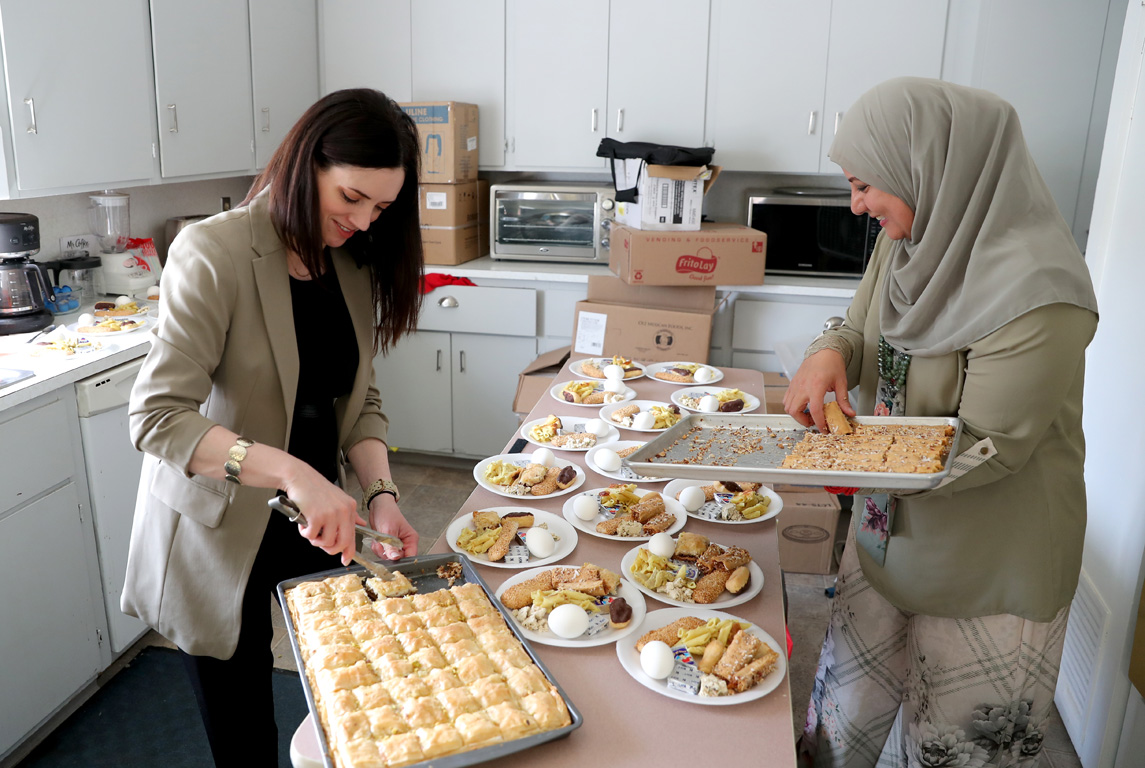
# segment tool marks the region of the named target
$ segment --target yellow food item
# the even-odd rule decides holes
[[[738,399],[746,403],[747,401],[747,395],[739,389],[726,389],[716,393],[717,400],[721,403],[729,402]]]
[[[511,485],[517,478],[521,472],[521,468],[510,463],[500,460],[495,460],[488,465],[484,473],[484,478],[493,485],[507,486]]]
[[[530,431],[530,435],[538,442],[550,442],[558,433],[562,426],[561,420],[556,415],[550,415],[545,421],[537,425]]]
[[[609,509],[619,512],[627,511],[629,507],[640,502],[641,496],[635,493],[636,484],[626,484],[619,486],[611,487],[599,496],[601,505]]]
[[[673,569],[667,558],[656,555],[646,548],[641,548],[637,553],[636,557],[630,569],[633,579],[643,586],[653,591],[659,591],[662,586],[681,577],[685,570],[685,566],[680,566],[678,570]],[[694,590],[695,584],[694,580],[683,579],[683,585]]]
[[[684,645],[693,656],[702,656],[707,645],[713,640],[717,639],[726,646],[729,644],[733,629],[737,626],[741,629],[748,629],[752,624],[745,622],[740,622],[730,619],[719,619],[714,617],[707,620],[705,624],[692,630],[680,631],[680,641],[675,645]]]
[[[593,392],[595,388],[593,382],[581,381],[573,381],[566,385],[562,391],[573,395],[573,403],[580,403]]]
[[[650,411],[655,415],[655,420],[654,429],[665,429],[674,425],[680,421],[682,414],[674,412],[663,406],[651,406]]]
[[[583,592],[566,589],[560,590],[538,590],[532,593],[534,608],[544,608],[549,611],[560,605],[570,603],[577,605],[591,613],[600,613],[600,607],[595,603],[595,598]]]
[[[734,494],[729,503],[736,507],[743,519],[749,520],[758,518],[767,512],[770,502],[770,498],[755,491],[748,491]]]
[[[464,528],[458,538],[457,545],[466,551],[475,554],[484,554],[500,537],[501,526],[494,528],[488,528],[478,533],[468,528]]]

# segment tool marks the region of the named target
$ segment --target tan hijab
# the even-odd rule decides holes
[[[828,153],[831,159],[859,179],[906,202],[916,213],[910,239],[895,243],[880,303],[882,334],[893,347],[917,356],[937,356],[964,348],[1032,309],[1054,303],[1067,303],[1098,311],[1088,270],[1069,229],[1028,152],[1015,111],[1009,103],[988,92],[930,79],[898,78],[884,82],[862,95],[847,113]]]

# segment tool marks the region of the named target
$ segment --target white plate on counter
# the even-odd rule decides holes
[[[153,321],[141,315],[136,317],[126,318],[96,318],[92,325],[95,325],[101,321],[108,320],[130,320],[135,323],[132,327],[111,331],[78,331],[78,323],[72,323],[66,326],[67,330],[74,334],[81,335],[89,339],[101,339],[109,337],[119,336],[144,330],[155,325]]]
[[[632,426],[626,426],[613,420],[611,415],[618,409],[630,406],[638,406],[641,412],[647,411],[656,406],[669,409],[670,404],[662,401],[642,400],[631,400],[623,402],[606,405],[600,408],[600,417],[610,424],[619,428],[638,432],[659,433],[666,431],[671,427],[643,429]]]
[[[599,507],[599,494],[609,489],[606,488],[596,488],[575,495],[566,500],[562,508],[562,512],[565,519],[580,531],[599,538],[630,542],[646,541],[652,537],[650,535],[636,536],[623,536],[606,534],[596,531],[596,524],[611,519],[612,515],[605,513],[603,507]],[[586,521],[577,516],[574,510],[575,500],[582,495],[593,496],[597,497],[599,512],[593,519]],[[675,522],[665,531],[670,534],[674,534],[683,528],[687,520],[687,516],[682,506],[675,499],[670,499],[664,496],[665,510],[675,516]],[[653,490],[637,487],[635,492],[642,497]]]
[[[601,630],[592,635],[586,634],[576,638],[568,639],[561,638],[550,631],[538,631],[526,628],[512,618],[521,634],[532,642],[559,647],[579,648],[605,645],[616,642],[633,634],[641,626],[647,610],[643,594],[628,581],[621,579],[616,597],[623,597],[632,609],[632,618],[628,626],[616,630],[606,624]],[[498,601],[505,591],[516,584],[533,578],[547,569],[543,568],[534,568],[513,575],[504,581],[494,594]],[[608,615],[607,606],[602,606],[602,613],[606,619]],[[512,616],[513,610],[505,609]]]
[[[485,553],[472,553],[459,547],[456,543],[464,528],[473,528],[472,514],[466,514],[453,521],[448,527],[446,533],[447,543],[453,551],[467,556],[473,563],[491,567],[512,569],[531,568],[558,562],[572,553],[578,542],[577,530],[561,516],[549,512],[522,507],[494,506],[492,507],[480,507],[479,510],[492,510],[501,515],[511,512],[527,512],[534,515],[534,527],[544,527],[557,538],[555,551],[548,557],[540,559],[528,553],[528,560],[519,562],[490,561]],[[522,529],[518,534],[523,536],[529,529]]]
[[[622,464],[618,471],[606,471],[599,467],[596,462],[597,455],[600,450],[606,448],[613,451],[618,451],[631,447],[639,447],[644,445],[644,441],[635,441],[621,440],[602,446],[597,446],[589,450],[585,455],[587,466],[596,473],[609,478],[626,482],[647,483],[663,482],[669,478],[643,477]]]
[[[676,386],[693,386],[702,383],[693,381],[685,382],[679,382],[657,378],[656,374],[661,373],[671,368],[682,365],[695,365],[699,368],[705,368],[711,371],[713,377],[708,381],[702,384],[711,385],[723,379],[724,375],[721,370],[712,366],[682,361],[674,361],[649,364],[645,368],[644,374],[649,378]]]
[[[690,516],[701,520],[728,525],[746,525],[763,522],[774,518],[782,511],[783,501],[780,495],[773,490],[762,485],[756,492],[769,498],[769,502],[767,512],[759,517],[748,520],[724,520],[721,515],[721,510],[733,494],[718,493],[716,499],[706,503],[696,512],[686,512]],[[686,487],[702,487],[711,484],[702,481],[683,479],[678,478],[671,481],[666,485],[663,492],[666,497],[677,499],[678,494]]]
[[[594,379],[603,381],[606,377],[593,375],[584,371],[583,367],[583,363],[588,362],[594,362],[601,371],[607,366],[613,364],[612,358],[586,358],[574,362],[570,364],[570,370],[576,375],[580,377]],[[630,365],[640,370],[638,374],[623,377],[625,381],[630,381],[646,376],[646,366],[631,360]]]
[[[570,461],[557,458],[553,465],[559,467],[573,466],[576,472],[576,476],[568,488],[563,489],[559,488],[551,493],[542,496],[534,495],[517,495],[508,492],[505,486],[496,485],[484,479],[484,473],[489,465],[498,460],[510,463],[523,468],[532,463],[530,457],[517,453],[492,456],[482,460],[474,468],[473,472],[474,478],[481,487],[499,495],[517,500],[523,503],[532,500],[551,498],[573,492],[585,482],[585,472],[577,465]]]
[[[581,381],[584,379],[575,379],[559,383],[550,389],[550,396],[557,401],[566,405],[581,407],[601,408],[601,403],[575,403],[564,399],[561,393],[567,386],[575,381]],[[636,398],[636,391],[630,387],[626,387],[626,390],[621,401],[617,404],[630,401]],[[604,383],[599,380],[595,380],[586,382],[592,385],[594,392],[604,391]]]
[[[685,389],[680,389],[673,392],[671,396],[672,402],[681,408],[693,412],[704,413],[697,403],[687,404],[684,398],[693,398],[698,401],[705,395],[716,395],[726,389],[721,387],[703,386],[695,386]],[[758,409],[762,403],[758,398],[743,391],[743,407],[738,411],[719,412],[730,415],[737,413],[747,413]]]
[[[629,675],[642,685],[664,696],[690,703],[711,706],[723,706],[739,704],[759,699],[776,689],[782,681],[787,671],[786,649],[769,634],[753,624],[746,630],[767,644],[778,656],[774,670],[753,687],[743,693],[714,697],[703,697],[669,689],[665,680],[655,680],[644,673],[640,664],[640,655],[635,649],[636,642],[647,632],[664,627],[682,618],[690,616],[706,620],[710,618],[727,619],[747,622],[739,617],[717,610],[689,607],[685,608],[667,608],[648,612],[638,632],[621,640],[616,646],[619,661]]]
[[[547,422],[549,418],[543,418],[526,422],[521,428],[520,435],[532,444],[554,450],[573,451],[588,451],[598,446],[615,442],[619,439],[619,431],[615,425],[608,425],[608,432],[602,437],[597,437],[594,445],[582,448],[570,447],[558,447],[549,442],[543,442],[536,439],[531,435],[531,431],[536,427]],[[572,416],[560,416],[562,427],[559,434],[580,433],[586,433],[585,425],[592,419]]]
[[[629,581],[644,594],[666,604],[681,607],[697,607],[721,609],[746,603],[758,595],[762,590],[764,582],[763,572],[753,559],[748,564],[750,578],[747,586],[738,594],[733,594],[725,590],[714,603],[700,604],[673,599],[666,594],[655,591],[641,584],[634,579],[631,568],[635,562],[638,552],[647,546],[642,544],[628,551],[622,559],[621,566],[622,576]]]

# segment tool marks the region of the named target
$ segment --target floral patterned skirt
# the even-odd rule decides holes
[[[1033,768],[1049,765],[1040,757],[1057,679],[1069,607],[1064,607],[1050,623],[1037,623],[1010,614],[968,619],[940,618],[902,612],[883,599],[865,580],[854,551],[854,531],[852,527],[839,571],[830,623],[823,647],[799,751],[820,767],[841,768],[880,767],[938,768],[944,766],[975,768],[985,766]]]

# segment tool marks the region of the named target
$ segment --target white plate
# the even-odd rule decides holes
[[[557,458],[553,464],[558,467],[573,466],[576,471],[576,476],[571,485],[565,489],[558,489],[551,493],[544,496],[520,496],[508,493],[504,487],[492,484],[484,479],[484,473],[487,467],[495,460],[507,461],[523,468],[532,462],[528,455],[518,454],[501,454],[484,459],[477,464],[473,471],[474,478],[481,487],[492,492],[505,497],[517,500],[523,503],[532,500],[554,497],[570,493],[583,484],[585,479],[585,472],[577,465],[567,460]]]
[[[787,667],[785,648],[766,632],[753,624],[746,630],[768,644],[779,657],[772,672],[755,686],[743,693],[714,697],[701,697],[669,689],[666,680],[656,680],[643,673],[635,646],[640,637],[652,630],[661,628],[683,617],[692,616],[705,620],[714,617],[722,619],[744,620],[722,611],[689,607],[685,608],[668,608],[647,612],[639,632],[617,643],[617,652],[621,665],[637,682],[662,695],[678,700],[701,705],[717,706],[738,704],[759,699],[777,688],[786,675]]]
[[[582,360],[574,361],[570,366],[570,370],[579,377],[601,381],[605,380],[604,377],[593,376],[583,371],[582,363],[588,361],[595,361],[597,366],[603,371],[604,367],[612,364],[612,358],[586,358]],[[630,381],[646,376],[646,366],[632,360],[631,365],[640,369],[640,374],[624,378],[624,381]]]
[[[557,562],[571,554],[578,542],[576,529],[560,516],[545,511],[522,507],[495,506],[479,508],[483,510],[491,510],[503,515],[509,512],[528,512],[534,515],[534,527],[544,522],[548,531],[558,537],[553,554],[546,558],[538,558],[530,554],[528,561],[521,563],[509,563],[502,561],[490,561],[486,555],[471,553],[457,546],[456,542],[463,529],[473,527],[472,515],[468,514],[458,518],[449,525],[446,532],[447,542],[453,551],[465,555],[476,564],[500,568],[517,569],[534,567]]]
[[[686,512],[689,516],[706,521],[729,525],[749,525],[769,520],[777,516],[783,508],[782,498],[773,490],[762,485],[756,492],[769,498],[768,512],[757,518],[749,520],[725,520],[720,515],[721,509],[727,502],[719,498],[722,494],[717,494],[717,499],[706,503],[696,512]],[[667,484],[663,492],[666,497],[676,499],[678,495],[685,487],[696,486],[703,486],[711,484],[702,481],[683,479],[674,479]],[[725,498],[730,498],[731,494],[727,494]]]
[[[684,361],[678,361],[674,362],[665,362],[650,364],[645,367],[645,376],[652,379],[676,386],[693,386],[699,384],[696,382],[677,382],[656,378],[655,374],[676,366],[683,364],[692,365],[699,365],[712,371],[715,376],[705,385],[711,385],[723,379],[724,375],[721,370],[712,366]]]
[[[577,648],[605,645],[615,642],[632,634],[640,627],[646,614],[646,606],[644,596],[630,583],[622,579],[616,596],[623,597],[632,609],[632,619],[627,627],[616,629],[606,626],[594,635],[585,635],[571,639],[564,639],[548,631],[538,632],[517,624],[520,633],[533,642],[553,646]],[[496,592],[495,597],[499,600],[501,596],[509,587],[532,578],[547,569],[542,567],[514,574],[503,582]],[[607,609],[602,610],[607,616]]]
[[[100,339],[128,334],[149,328],[153,326],[154,322],[143,315],[127,318],[95,318],[93,325],[102,320],[110,319],[123,320],[132,320],[136,321],[137,325],[131,328],[108,332],[78,332],[78,323],[73,323],[66,326],[68,331],[78,335],[81,335],[91,340]]]
[[[632,405],[638,406],[641,412],[649,410],[654,406],[659,406],[667,408],[671,405],[663,401],[640,400],[632,400],[619,403],[609,404],[600,408],[600,417],[610,424],[623,429],[640,432],[644,432],[659,433],[667,431],[668,427],[661,429],[640,429],[630,426],[624,426],[612,420],[611,416],[612,412],[620,408]],[[687,415],[682,413],[682,417]]]
[[[671,401],[681,408],[692,412],[703,413],[698,406],[685,405],[682,398],[686,396],[700,398],[708,394],[715,395],[727,388],[722,387],[702,386],[695,386],[690,388],[676,390],[671,395]],[[732,412],[720,412],[724,414],[745,413],[758,409],[761,404],[759,399],[745,391],[744,396],[744,406],[740,411]]]
[[[599,408],[601,404],[597,403],[590,404],[586,403],[573,403],[566,400],[562,397],[561,393],[567,385],[575,381],[580,381],[585,379],[575,379],[560,383],[550,389],[550,396],[554,399],[566,405],[581,407]],[[623,402],[632,401],[636,396],[635,390],[630,387],[626,387]],[[599,380],[594,380],[588,383],[592,383],[594,391],[598,391],[603,390],[604,384]]]
[[[596,524],[612,518],[601,510],[596,517],[588,521],[580,519],[573,510],[573,504],[580,495],[592,495],[597,496],[608,488],[596,488],[570,497],[564,504],[562,510],[565,519],[580,531],[601,538],[628,542],[647,541],[651,536],[634,536],[628,537],[601,533],[596,530]],[[683,528],[686,522],[687,516],[682,506],[678,501],[664,496],[665,510],[675,515],[676,521],[666,530],[670,534],[674,534]],[[652,490],[638,487],[635,492],[642,497]]]
[[[604,437],[598,437],[594,446],[587,448],[559,448],[547,442],[541,442],[533,438],[530,433],[533,428],[548,421],[548,417],[525,422],[520,431],[520,435],[532,444],[557,450],[582,452],[588,451],[597,446],[614,442],[619,439],[619,430],[614,426],[609,424],[609,430]],[[561,434],[572,432],[585,432],[585,424],[591,419],[579,417],[561,416],[562,427]]]
[[[113,319],[137,319],[146,318],[152,316],[153,312],[151,304],[145,299],[134,299],[138,309],[137,313],[130,315],[114,315],[108,316],[96,314],[96,310],[92,309],[91,314],[98,320],[109,317]],[[99,301],[107,301],[107,299],[102,299]]]
[[[597,465],[595,459],[596,454],[600,449],[605,447],[615,451],[619,451],[629,447],[644,445],[644,441],[629,441],[624,440],[611,443],[606,446],[595,446],[588,451],[585,456],[588,467],[598,474],[610,478],[627,482],[633,482],[646,484],[650,483],[663,482],[669,478],[642,477],[623,464],[617,472],[606,472]]]
[[[639,545],[626,553],[621,562],[622,576],[629,581],[644,594],[669,605],[684,607],[700,607],[718,609],[739,605],[748,602],[760,593],[763,587],[764,576],[762,571],[753,559],[748,565],[750,577],[747,587],[738,594],[733,595],[725,590],[714,603],[706,604],[699,604],[672,599],[666,594],[654,591],[638,583],[631,574],[631,568],[640,549],[645,549],[646,545]]]

